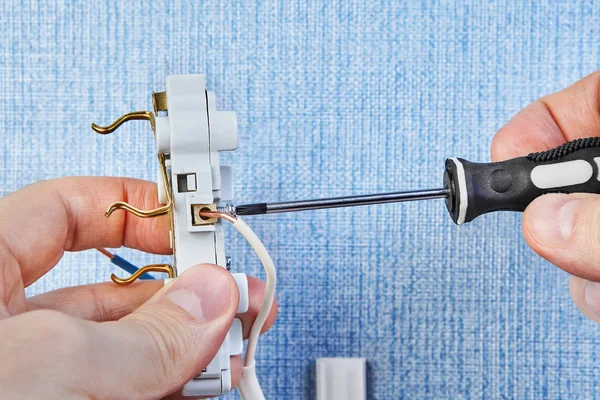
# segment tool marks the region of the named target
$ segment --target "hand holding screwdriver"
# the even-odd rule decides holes
[[[572,275],[569,284],[570,291],[575,303],[585,316],[600,323],[600,257],[600,196],[593,194],[550,194],[538,197],[526,208],[523,218],[523,234],[528,244],[540,255]],[[587,137],[600,136],[600,71],[596,71],[570,87],[534,102],[519,113],[496,134],[492,143],[492,160],[499,161],[526,155],[530,153],[548,150],[565,142]]]
[[[525,211],[523,222],[523,233],[527,242],[537,253],[559,267],[572,274],[569,286],[576,305],[588,317],[600,323],[600,195],[600,89],[600,70],[562,91],[545,97],[531,104],[519,113],[496,134],[492,144],[492,163],[473,163],[456,157],[446,160],[444,187],[440,189],[278,203],[264,203],[236,206],[236,212],[243,215],[263,214],[427,199],[446,198],[446,205],[453,220],[458,224],[468,222],[485,213],[502,210]]]

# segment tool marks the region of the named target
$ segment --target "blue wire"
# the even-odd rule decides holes
[[[133,274],[139,270],[139,268],[133,264],[129,262],[123,258],[115,254],[110,260],[113,264],[130,273]],[[138,278],[144,280],[154,280],[155,278],[147,273],[144,273]]]

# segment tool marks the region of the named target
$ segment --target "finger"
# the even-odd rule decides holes
[[[28,307],[30,311],[43,309],[58,311],[76,317],[96,321],[110,321],[119,319],[131,313],[163,287],[163,281],[156,281],[150,282],[138,282],[126,287],[118,286],[113,283],[102,283],[61,289],[33,297],[28,299]],[[261,307],[265,289],[264,282],[254,277],[248,277],[249,295],[249,308],[247,312],[236,316],[242,320],[244,338],[248,337],[252,325]],[[233,356],[231,360],[232,387],[237,386],[241,378],[243,366],[241,356]],[[272,326],[277,314],[277,303],[275,302],[262,330],[264,332]],[[170,399],[184,399],[180,390],[178,393],[168,397]]]
[[[109,282],[64,288],[32,297],[27,299],[27,307],[28,311],[47,309],[58,311],[79,318],[94,321],[112,321],[117,320],[131,313],[161,289],[164,284],[162,280],[154,281],[139,281],[125,287]]]
[[[98,247],[114,247],[126,246],[149,252],[164,254],[170,253],[169,242],[169,221],[167,217],[145,219],[129,216],[123,211],[117,211],[109,218],[105,218],[104,213],[108,206],[115,201],[124,201],[143,209],[157,208],[157,193],[156,184],[139,180],[122,178],[84,177],[74,177],[41,182],[32,185],[0,199],[0,242],[16,260],[20,266],[24,284],[27,286],[44,274],[61,259],[64,251],[74,251]]]
[[[59,311],[72,316],[93,321],[111,321],[119,319],[131,313],[158,291],[164,285],[162,280],[154,281],[140,281],[128,286],[118,286],[111,282],[78,286],[60,289],[32,297],[27,300],[27,307],[29,311],[44,309]],[[242,322],[244,338],[248,338],[252,326],[261,308],[265,290],[265,283],[257,278],[248,276],[249,305],[248,312],[236,315]],[[276,299],[261,332],[267,331],[273,324],[276,318],[278,310],[278,305]]]
[[[524,156],[530,153],[534,152],[547,150],[555,147],[565,142],[565,137],[547,107],[540,100],[529,105],[515,116],[497,132],[492,141],[491,152],[491,157],[493,161],[502,161],[508,159]]]
[[[171,284],[160,291],[151,299],[136,311],[117,322],[107,323],[104,335],[107,339],[107,343],[120,343],[118,351],[120,355],[111,355],[119,358],[122,363],[120,376],[131,375],[130,388],[132,393],[144,393],[144,397],[151,398],[174,392],[195,376],[214,358],[232,323],[238,305],[239,295],[235,282],[229,273],[221,267],[210,265],[201,265],[186,271]],[[130,372],[144,364],[148,366],[141,371]]]
[[[3,389],[3,395],[15,385],[13,381],[22,375],[33,376],[46,375],[53,394],[63,389],[56,397],[65,398],[75,397],[96,398],[159,398],[175,392],[200,371],[214,358],[232,323],[240,296],[235,281],[225,269],[212,265],[202,265],[190,269],[161,290],[133,313],[116,322],[99,323],[80,320],[61,313],[46,310],[27,313],[0,322],[0,334],[4,339],[0,352],[0,385]],[[36,385],[16,384],[20,390],[27,392],[19,398],[32,397],[28,391],[42,392],[49,389],[36,380]],[[53,369],[47,370],[48,360],[52,360]]]
[[[582,313],[588,318],[600,324],[600,283],[586,280],[572,275],[569,280],[569,290],[575,304]]]
[[[236,316],[242,320],[243,334],[245,339],[247,339],[250,333],[253,324],[262,306],[265,290],[265,283],[261,280],[254,277],[248,276],[249,304],[248,312]],[[270,312],[260,333],[263,333],[267,331],[274,323],[278,312],[278,304],[275,298]]]
[[[493,161],[498,161],[526,155],[532,152],[542,151],[551,149],[567,141],[600,135],[600,71],[596,71],[567,88],[561,91],[544,97],[528,106],[514,117],[503,127],[499,130],[493,139],[491,152]]]
[[[600,195],[592,194],[548,194],[538,198],[531,203],[525,211],[523,219],[523,234],[528,244],[539,254],[549,261],[573,275],[600,282]]]

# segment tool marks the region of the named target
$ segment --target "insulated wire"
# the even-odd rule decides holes
[[[253,400],[263,400],[265,398],[257,378],[255,366],[255,355],[258,342],[262,329],[269,315],[274,301],[277,278],[275,265],[270,255],[262,242],[254,232],[242,219],[223,212],[205,211],[207,212],[201,212],[200,216],[215,217],[228,220],[249,243],[257,255],[263,265],[266,275],[266,281],[265,292],[262,304],[258,314],[252,326],[245,355],[243,373],[238,388],[240,392],[242,399]]]
[[[239,389],[242,399],[253,400],[263,400],[265,398],[257,378],[255,366],[255,353],[261,331],[271,310],[274,299],[277,278],[276,271],[273,261],[265,247],[258,237],[247,224],[238,217],[233,224],[233,225],[246,239],[254,250],[263,265],[266,275],[266,280],[265,293],[260,310],[252,326],[248,341],[244,362],[244,367],[242,377],[239,384]]]
[[[133,275],[139,270],[139,268],[125,259],[115,254],[114,254],[103,248],[97,248],[98,251],[109,258],[112,263],[122,269]],[[144,280],[153,280],[155,279],[151,274],[145,273],[138,278]]]
[[[266,275],[266,282],[265,293],[261,307],[250,332],[245,358],[245,365],[248,366],[254,361],[257,344],[262,328],[270,313],[274,299],[277,278],[274,263],[264,245],[252,230],[239,216],[233,224],[233,225],[247,240],[256,253],[264,267]]]

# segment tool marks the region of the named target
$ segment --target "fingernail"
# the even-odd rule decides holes
[[[559,197],[543,196],[537,200],[535,204],[527,211],[527,225],[532,235],[543,244],[548,246],[559,245],[569,238],[572,234],[576,212],[580,202],[580,200],[567,195]]]
[[[588,281],[586,285],[585,292],[585,299],[589,309],[598,316],[600,316],[600,283]]]
[[[167,297],[173,302],[185,310],[194,317],[202,321],[208,322],[216,319],[222,315],[228,312],[231,307],[231,292],[232,288],[231,279],[224,270],[220,271],[217,266],[197,266],[188,270],[176,279],[171,285],[167,293]]]

